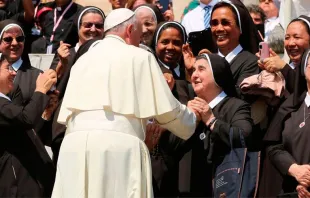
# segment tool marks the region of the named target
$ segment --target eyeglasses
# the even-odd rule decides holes
[[[8,68],[1,68],[10,72],[11,72],[15,71],[13,67],[11,66],[13,65],[9,65]]]
[[[8,67],[8,71],[11,72],[15,71],[13,67],[11,66],[13,65],[9,65]]]
[[[3,41],[9,44],[13,41],[13,39],[17,40],[15,41],[19,43],[22,42],[26,41],[25,40],[25,36],[19,36],[14,38],[12,37],[6,37],[2,38]]]
[[[96,29],[103,29],[104,28],[104,24],[100,23],[95,23],[87,22],[83,22],[82,24],[84,28],[92,28],[94,25]]]
[[[259,0],[260,4],[261,3],[268,1],[266,2],[271,3],[274,1],[272,0]]]
[[[229,21],[225,19],[219,20],[215,19],[210,21],[210,26],[213,27],[218,26],[220,24],[223,26],[230,26],[232,23]]]

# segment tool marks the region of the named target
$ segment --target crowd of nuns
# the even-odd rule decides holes
[[[183,140],[155,124],[148,124],[145,142],[151,154],[154,197],[213,197],[213,185],[214,171],[225,155],[234,147],[242,147],[242,139],[249,150],[261,152],[260,166],[257,172],[259,179],[256,197],[310,197],[310,152],[308,131],[310,127],[310,58],[310,18],[302,15],[290,22],[285,31],[284,46],[290,60],[286,63],[270,48],[268,59],[260,59],[259,46],[262,38],[252,20],[250,13],[241,1],[235,0],[217,2],[210,11],[210,29],[215,49],[202,49],[199,53],[194,55],[188,43],[188,35],[184,26],[173,19],[171,12],[162,12],[161,7],[152,1],[131,1],[131,7],[143,28],[140,46],[154,55],[173,94],[181,103],[194,107],[197,100],[203,101],[208,111],[215,119],[208,123],[209,116],[199,118],[195,134],[188,140]],[[0,49],[1,53],[0,72],[0,197],[50,197],[54,183],[59,150],[67,127],[56,122],[72,67],[77,59],[104,38],[104,25],[105,15],[102,10],[94,6],[83,7],[70,0],[56,0],[50,3],[28,0],[0,0]],[[32,67],[28,55],[32,53],[56,54],[49,70],[45,71]],[[51,146],[53,153],[52,160],[44,146]],[[111,0],[112,8],[117,9]]]

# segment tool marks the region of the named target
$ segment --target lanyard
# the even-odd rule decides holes
[[[56,11],[57,11],[55,7],[54,14],[54,25],[52,34],[50,38],[50,42],[52,43],[54,39],[55,33],[55,32],[64,16],[68,10],[69,10],[73,3],[73,0],[67,7],[57,21],[57,15]]]

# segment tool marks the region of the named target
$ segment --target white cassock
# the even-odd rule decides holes
[[[120,37],[109,35],[98,44],[81,57],[72,68],[68,84],[59,115],[58,121],[67,125],[66,135],[62,143],[58,160],[56,178],[52,198],[153,198],[152,183],[152,177],[149,153],[144,141],[146,121],[150,118],[155,118],[162,126],[181,138],[187,139],[194,133],[196,117],[192,112],[174,98],[153,55],[145,50],[126,44]]]

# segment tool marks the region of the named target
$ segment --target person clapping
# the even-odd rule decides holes
[[[29,102],[24,106],[18,106],[6,95],[14,89],[14,80],[16,73],[12,66],[6,62],[2,61],[0,65],[0,142],[0,177],[1,191],[0,196],[5,197],[15,197],[19,196],[28,197],[45,197],[50,196],[54,181],[55,170],[49,157],[41,141],[38,137],[35,125],[42,116],[48,120],[54,109],[53,108],[57,102],[53,95],[52,99],[46,94],[56,82],[56,72],[49,70],[39,75],[36,81],[36,89]],[[21,90],[17,88],[15,97],[21,96]],[[12,192],[12,188],[18,189]]]

